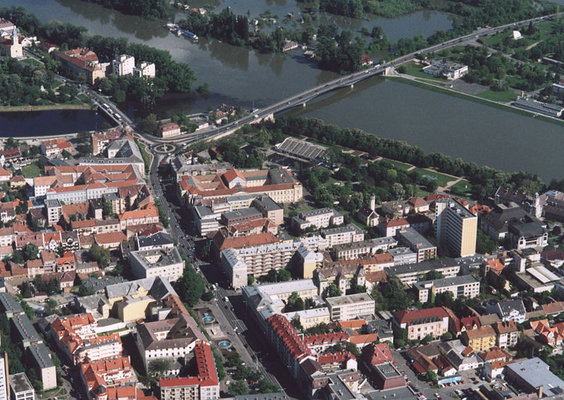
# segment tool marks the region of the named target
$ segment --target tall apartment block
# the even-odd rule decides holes
[[[436,235],[437,240],[441,246],[446,248],[453,253],[452,256],[457,257],[463,257],[475,254],[476,247],[478,220],[477,216],[473,214],[460,203],[456,200],[449,199],[441,201],[436,201],[435,210],[436,217],[435,221]]]

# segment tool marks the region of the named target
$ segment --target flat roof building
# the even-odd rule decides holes
[[[328,306],[331,317],[331,319],[335,321],[350,320],[365,316],[369,316],[374,314],[375,306],[375,300],[367,293],[358,293],[355,294],[333,297],[326,298],[326,302]]]
[[[410,227],[405,229],[398,232],[397,236],[400,242],[401,243],[417,254],[417,262],[420,262],[436,258],[437,254],[437,247],[430,242],[422,235],[413,228]]]
[[[456,257],[465,257],[476,253],[476,246],[478,222],[478,217],[465,208],[460,202],[450,199],[437,201],[435,206],[436,220],[436,236],[439,244],[446,248]]]
[[[10,375],[9,379],[10,383],[10,391],[12,400],[35,400],[35,391],[29,380],[27,376],[23,371],[21,373]]]
[[[459,262],[451,258],[446,258],[442,259],[438,259],[425,261],[421,263],[400,265],[392,267],[386,269],[386,272],[389,277],[396,276],[404,285],[411,286],[418,281],[423,279],[426,274],[431,270],[435,270],[443,274],[444,278],[450,278],[458,275],[460,268]]]
[[[15,300],[13,296],[6,292],[2,292],[0,295],[0,311],[4,313],[9,319],[16,315],[21,315],[25,313],[20,303]]]
[[[538,393],[539,397],[552,396],[564,393],[564,381],[550,371],[548,365],[543,361],[537,357],[530,359],[526,359],[519,362],[508,364],[505,369],[505,379],[527,393]]]
[[[184,263],[176,247],[166,247],[162,249],[134,251],[130,252],[130,257],[131,269],[134,276],[140,279],[160,276],[167,279],[171,282],[178,280],[182,275],[184,267]]]
[[[433,295],[450,291],[455,299],[461,296],[464,296],[468,298],[473,298],[479,295],[480,291],[480,282],[475,279],[472,275],[465,275],[454,277],[416,282],[413,286],[418,293],[419,302],[423,303],[427,302]]]

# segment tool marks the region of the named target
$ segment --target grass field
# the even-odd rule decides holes
[[[467,180],[463,180],[450,187],[450,191],[454,194],[456,194],[465,197],[471,197],[471,192],[472,186]]]
[[[424,169],[418,168],[414,171],[420,175],[428,179],[434,180],[438,185],[438,186],[443,187],[449,182],[455,180],[455,178],[439,173],[431,171]]]
[[[33,178],[41,175],[41,171],[39,167],[35,164],[31,164],[26,166],[22,167],[22,173],[25,178]]]
[[[388,159],[383,159],[380,161],[385,161],[393,165],[396,170],[407,171],[410,167],[411,169],[412,165]]]
[[[517,97],[517,93],[512,90],[501,91],[501,92],[491,90],[487,90],[487,91],[477,94],[478,97],[484,98],[489,100],[507,103],[513,101],[515,101]]]

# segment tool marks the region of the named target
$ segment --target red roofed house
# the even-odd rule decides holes
[[[378,344],[371,344],[365,347],[362,351],[362,361],[366,363],[367,366],[377,365],[382,364],[393,361],[393,356],[389,347],[387,343],[380,343]]]
[[[159,127],[160,133],[162,138],[166,138],[176,136],[181,134],[181,130],[178,124],[174,123],[168,123],[163,125]]]
[[[95,242],[101,247],[106,249],[115,250],[119,248],[122,242],[128,240],[123,232],[111,232],[109,233],[94,234],[94,238]]]
[[[119,215],[120,225],[121,229],[124,230],[129,226],[149,224],[157,224],[159,221],[159,215],[157,207],[153,204],[151,204],[144,209],[135,210],[131,211],[127,211]]]
[[[65,151],[70,152],[73,146],[64,138],[57,138],[55,139],[48,140],[41,142],[41,150],[42,154],[49,158],[54,157],[60,155]]]
[[[362,54],[361,59],[361,65],[364,66],[369,66],[373,64],[373,59],[366,54]]]
[[[100,387],[105,389],[113,387],[132,386],[136,381],[135,374],[131,366],[129,356],[125,357],[119,357],[96,361],[87,360],[80,365],[80,376],[83,384],[86,388],[86,392],[90,394],[95,394],[101,392]]]
[[[217,375],[213,355],[209,344],[205,343],[198,343],[194,349],[194,356],[197,372],[197,376],[180,377],[160,380],[160,388],[161,400],[191,399],[210,400],[218,399],[220,395],[219,381]]]
[[[429,204],[427,201],[420,197],[412,197],[407,201],[407,206],[409,206],[409,210],[413,210],[417,213],[424,213],[429,211]]]
[[[358,364],[354,355],[348,351],[342,351],[333,353],[330,352],[326,353],[317,355],[317,362],[322,366],[322,370],[327,373],[335,372],[344,369],[357,371]]]
[[[0,182],[9,182],[12,177],[12,172],[1,167],[0,168]]]
[[[447,332],[449,328],[449,315],[444,307],[435,307],[433,308],[418,310],[408,310],[398,311],[393,313],[394,318],[392,323],[401,328],[407,330],[407,336],[408,340],[421,340],[430,334],[433,338],[438,338]]]
[[[349,338],[349,334],[345,331],[331,333],[307,336],[304,337],[303,340],[306,346],[310,349],[316,352],[322,352],[330,347],[343,341],[347,341]]]

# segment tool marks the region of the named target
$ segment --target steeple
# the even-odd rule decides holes
[[[18,29],[14,26],[12,34],[12,45],[15,45],[19,44],[19,40],[17,30]]]

